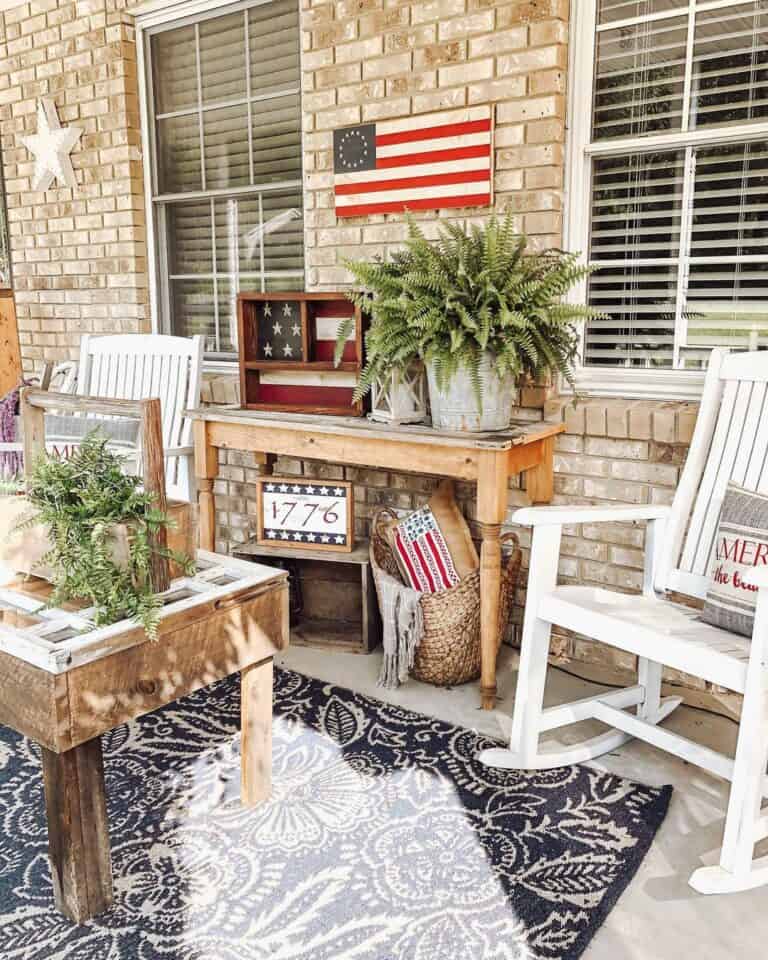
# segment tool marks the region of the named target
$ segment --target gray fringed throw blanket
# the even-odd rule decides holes
[[[379,685],[388,688],[396,687],[407,679],[413,665],[416,651],[421,641],[424,629],[423,614],[420,602],[422,593],[405,586],[378,566],[371,550],[371,562],[382,616],[384,657],[378,681]]]

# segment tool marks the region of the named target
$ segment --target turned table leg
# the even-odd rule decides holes
[[[271,792],[273,662],[271,657],[241,670],[241,801],[244,806],[253,806],[268,798]]]
[[[198,489],[199,529],[199,545],[202,550],[215,551],[215,506],[213,492],[213,485],[218,472],[218,450],[208,442],[208,425],[206,421],[195,421],[193,425],[194,437],[194,453],[195,473]]]
[[[499,610],[501,579],[501,545],[500,541],[501,525],[506,517],[508,494],[508,460],[506,454],[493,451],[481,453],[478,465],[477,515],[482,537],[480,564],[481,619],[481,669],[480,692],[482,710],[494,709],[496,701],[496,665],[499,642]]]
[[[76,923],[82,923],[110,908],[113,899],[109,836],[101,743],[98,737],[59,755],[42,747],[43,770],[49,839],[49,849],[55,900],[58,909]]]

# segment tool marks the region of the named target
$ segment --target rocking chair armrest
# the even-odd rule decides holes
[[[583,523],[650,521],[666,519],[672,509],[667,505],[624,505],[610,506],[567,505],[557,506],[526,507],[516,510],[511,517],[511,522],[528,526],[550,525],[559,526]]]

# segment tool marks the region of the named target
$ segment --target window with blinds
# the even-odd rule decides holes
[[[295,290],[304,288],[302,191],[299,0],[272,0],[221,14],[150,31],[147,50],[153,161],[152,196],[157,245],[158,304],[164,329],[182,336],[205,335],[207,356],[214,359],[234,359],[237,351],[237,293],[242,290]]]
[[[586,149],[590,170],[588,258],[596,269],[588,284],[588,301],[604,315],[586,325],[584,365],[642,368],[701,369],[712,346],[757,350],[768,345],[768,0],[706,0],[597,0],[596,9],[591,137]]]

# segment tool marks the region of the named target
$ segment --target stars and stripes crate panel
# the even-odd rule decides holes
[[[360,312],[343,293],[241,293],[239,300],[241,399],[243,408],[288,412],[351,416],[363,415],[363,403],[353,400],[354,391],[363,363],[363,320]],[[345,323],[349,329],[340,363],[335,366],[334,358],[337,335]],[[301,333],[301,354],[296,355]]]
[[[348,481],[316,481],[303,478],[285,478],[269,476],[257,479],[257,543],[270,546],[288,545],[307,550],[352,551],[354,546],[354,486]]]
[[[493,197],[493,118],[491,104],[356,125],[334,131],[334,192],[337,217],[352,217],[420,210],[478,206],[491,206]]]

